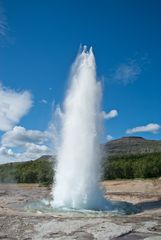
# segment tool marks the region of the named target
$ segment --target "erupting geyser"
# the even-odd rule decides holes
[[[107,202],[103,197],[103,193],[99,185],[101,176],[100,165],[101,157],[99,137],[100,138],[101,121],[102,121],[100,106],[102,91],[100,82],[97,81],[96,76],[96,69],[95,60],[92,48],[88,51],[85,46],[83,50],[78,56],[72,68],[71,80],[68,92],[64,103],[61,121],[60,143],[57,150],[57,161],[55,177],[55,181],[52,194],[54,199],[51,205],[56,208],[90,209],[104,209]]]
[[[100,82],[97,81],[96,76],[96,69],[95,60],[92,48],[88,51],[85,46],[83,50],[78,56],[72,68],[69,88],[65,99],[62,112],[58,107],[56,112],[59,116],[58,124],[54,125],[55,132],[54,137],[56,137],[57,148],[56,157],[57,158],[55,176],[52,193],[53,199],[52,201],[44,200],[26,205],[27,209],[38,209],[39,211],[50,210],[50,206],[57,211],[68,210],[86,210],[102,210],[106,212],[112,211],[112,212],[129,214],[138,212],[138,209],[130,203],[124,202],[106,200],[104,197],[104,191],[100,188],[101,172],[101,160],[102,156],[100,148],[100,137],[102,126],[102,116],[101,105],[102,91]],[[56,126],[59,126],[58,130]]]

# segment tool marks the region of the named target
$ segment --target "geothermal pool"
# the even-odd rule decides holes
[[[25,204],[24,209],[26,211],[33,212],[46,213],[61,214],[65,216],[75,216],[80,215],[84,217],[87,216],[96,216],[94,217],[100,216],[104,217],[103,216],[122,215],[126,215],[135,214],[140,212],[140,209],[135,206],[131,203],[122,201],[111,201],[107,200],[108,209],[103,208],[98,210],[84,209],[62,207],[58,208],[53,208],[52,203],[47,200],[48,199],[45,199],[41,200],[35,201]]]

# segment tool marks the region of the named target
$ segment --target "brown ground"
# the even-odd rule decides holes
[[[161,240],[161,179],[156,180],[109,181],[102,182],[106,190],[106,195],[109,199],[130,202],[136,205],[141,211],[140,213],[129,215],[116,215],[94,214],[88,213],[84,214],[80,213],[59,213],[57,212],[49,213],[36,210],[29,211],[24,208],[25,205],[33,201],[50,198],[50,189],[33,184],[0,184],[0,240],[37,240],[46,239],[71,240],[75,239],[82,240],[106,240],[110,239],[117,240],[137,240],[141,239],[152,240]]]
[[[156,179],[152,180],[130,180],[110,181],[105,181],[104,180],[103,185],[106,189],[107,198],[108,197],[113,200],[118,200],[127,201],[135,204],[138,203],[145,201],[154,201],[161,200],[161,179]]]

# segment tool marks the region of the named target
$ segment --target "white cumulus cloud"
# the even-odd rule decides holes
[[[49,147],[46,145],[40,145],[32,143],[27,143],[25,146],[25,151],[19,154],[18,153],[17,160],[18,161],[23,161],[34,160],[42,156],[43,155],[51,155],[51,151]]]
[[[4,163],[15,162],[21,162],[25,161],[34,160],[42,156],[43,155],[51,155],[52,153],[49,147],[45,145],[38,145],[31,143],[30,144],[26,144],[24,151],[16,152],[15,152],[10,148],[4,147],[0,147],[0,164]]]
[[[148,124],[143,126],[139,126],[131,129],[129,129],[125,132],[128,134],[143,132],[147,132],[156,133],[160,130],[161,126],[159,124],[153,123]]]
[[[112,139],[113,141],[113,137],[111,135],[107,135],[106,138],[107,142],[111,141]]]
[[[18,156],[18,154],[15,154],[12,150],[12,149],[1,146],[0,149],[0,164],[5,163],[16,161],[16,160]]]
[[[11,156],[12,157],[16,156],[15,155],[12,150],[13,149],[9,149],[5,147],[0,147],[0,156],[1,154],[5,156],[9,156],[10,157]]]
[[[43,155],[49,155],[53,154],[52,150],[49,146],[50,140],[50,134],[46,131],[32,130],[28,130],[23,127],[19,126],[15,126],[12,130],[10,130],[2,135],[1,139],[0,150],[0,164],[6,162],[19,162],[23,161],[34,160],[42,156]]]
[[[26,146],[26,144],[30,143],[39,144],[43,144],[43,143],[48,141],[48,132],[44,131],[34,130],[27,130],[23,127],[19,126],[15,126],[12,130],[10,130],[3,135],[1,141],[2,145],[6,147],[17,147]]]
[[[0,130],[3,131],[7,131],[11,129],[12,129],[13,126],[17,124],[24,115],[27,114],[32,105],[32,100],[31,95],[28,91],[18,92],[14,90],[9,89],[4,87],[0,84]]]
[[[107,113],[104,111],[102,111],[102,117],[107,120],[110,119],[114,118],[118,116],[118,111],[114,109],[112,110],[111,111]]]

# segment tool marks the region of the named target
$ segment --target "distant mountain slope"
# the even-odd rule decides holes
[[[52,157],[48,155],[45,155],[41,157],[33,161],[34,160],[23,162],[17,162],[4,164],[0,165],[0,182],[6,182],[29,183],[43,183],[48,184],[46,183],[51,183],[53,178],[53,168],[54,162]]]
[[[146,178],[161,177],[161,141],[151,140],[147,140],[143,138],[139,137],[122,137],[124,138],[114,140],[107,143],[103,145],[104,153],[104,159],[102,163],[103,179],[121,179],[142,178]],[[29,183],[38,183],[47,185],[51,184],[53,180],[54,170],[54,166],[55,160],[49,156],[43,156],[38,159],[33,161],[15,163],[1,164],[0,167],[0,182],[6,182]]]
[[[147,153],[157,153],[161,152],[161,141],[159,140],[147,140],[141,137],[124,137],[119,139],[113,140],[105,144],[104,148],[105,152],[108,156],[121,155],[144,154]]]

